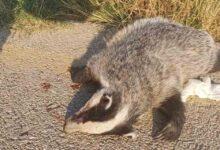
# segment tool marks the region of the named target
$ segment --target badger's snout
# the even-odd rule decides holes
[[[76,115],[75,117],[75,114],[72,118],[72,121],[76,122],[77,124],[81,123],[85,123],[88,117],[88,115],[84,114],[80,115]]]
[[[71,133],[75,131],[74,128],[74,123],[70,120],[72,119],[67,119],[67,121],[66,119],[63,127],[63,131],[66,133]]]
[[[64,132],[69,133],[73,132],[78,131],[81,124],[85,123],[88,119],[88,114],[85,112],[80,112],[82,113],[77,113],[65,120],[65,122],[63,128]]]

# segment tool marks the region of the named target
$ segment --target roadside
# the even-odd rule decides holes
[[[103,40],[95,37],[100,37],[101,27],[90,23],[74,23],[65,28],[59,26],[55,29],[43,29],[30,34],[26,34],[22,32],[14,32],[9,36],[0,53],[0,149],[96,149],[179,149],[220,149],[220,103],[215,101],[205,101],[193,99],[186,104],[186,122],[179,140],[171,142],[160,140],[153,140],[151,136],[152,132],[152,116],[150,111],[142,117],[135,126],[139,135],[136,141],[127,138],[111,135],[106,136],[89,135],[77,133],[71,135],[67,135],[62,132],[63,121],[67,111],[67,107],[73,99],[78,101],[85,100],[94,89],[88,88],[81,91],[72,84],[68,70],[73,60],[83,55],[88,48],[98,49],[99,47],[103,47]],[[78,97],[74,96],[78,92]]]

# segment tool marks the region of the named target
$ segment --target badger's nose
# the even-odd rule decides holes
[[[66,123],[67,125],[66,120],[63,126],[63,132],[68,133],[66,130]]]

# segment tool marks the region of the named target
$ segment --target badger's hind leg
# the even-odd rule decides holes
[[[125,137],[132,138],[130,139],[136,140],[137,138],[137,134],[134,130],[133,132],[130,132],[123,135]]]
[[[185,114],[184,116],[185,109],[183,104],[181,101],[181,95],[178,91],[177,93],[167,99],[166,101],[162,102],[162,103],[159,108],[156,108],[157,114],[159,111],[159,114],[164,116],[166,119],[163,119],[164,122],[161,124],[163,124],[154,136],[156,138],[162,138],[168,140],[177,140],[181,133],[181,131],[185,122]]]

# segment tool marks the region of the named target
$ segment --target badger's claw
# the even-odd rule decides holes
[[[134,140],[137,139],[137,133],[134,131],[130,132],[122,135],[125,137],[128,137]]]
[[[168,140],[172,141],[178,139],[178,138],[180,135],[181,131],[181,127],[177,126],[177,124],[173,121],[172,121],[166,125],[159,133],[155,138],[156,139],[164,140]]]

